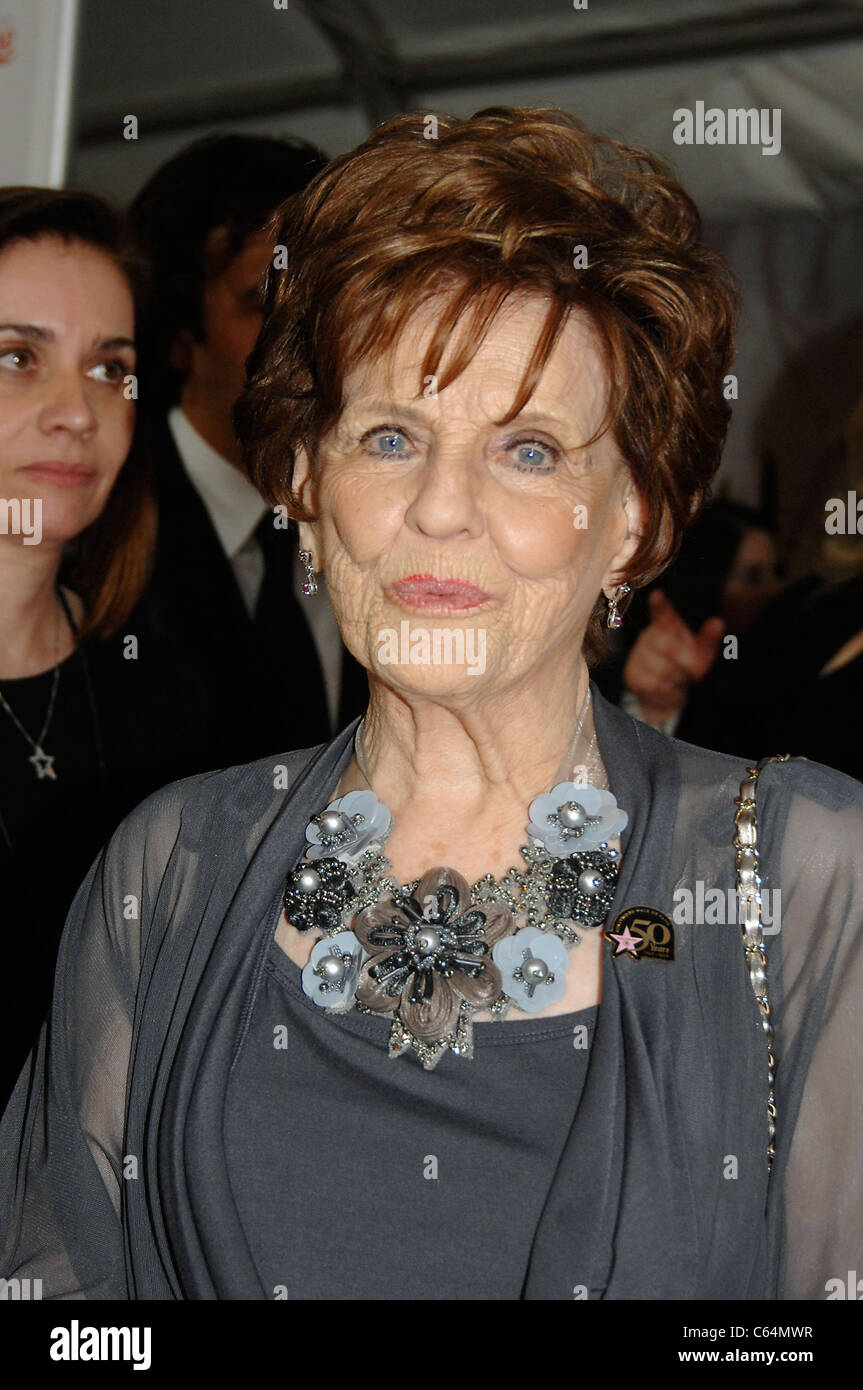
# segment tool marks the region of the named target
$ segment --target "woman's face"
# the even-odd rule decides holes
[[[47,236],[38,240],[17,242],[0,252],[0,498],[41,499],[41,540],[63,542],[80,533],[100,515],[130,446],[134,425],[134,405],[123,378],[135,372],[133,299],[127,280],[109,256],[88,245]]]
[[[494,424],[510,409],[548,306],[540,297],[509,300],[469,366],[439,395],[430,379],[420,400],[415,398],[423,352],[441,305],[427,304],[407,326],[390,360],[359,365],[345,380],[345,408],[337,425],[322,442],[316,477],[308,478],[308,459],[300,452],[297,474],[318,521],[301,527],[302,542],[322,569],[346,645],[364,665],[397,690],[470,698],[491,687],[500,688],[561,660],[572,670],[599,590],[611,591],[637,543],[642,507],[620,454],[608,433],[588,449],[583,447],[602,420],[608,386],[594,331],[584,315],[572,313],[523,414],[504,427]]]

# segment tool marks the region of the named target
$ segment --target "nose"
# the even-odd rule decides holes
[[[425,465],[417,475],[416,490],[406,513],[406,522],[420,533],[436,539],[459,537],[469,538],[481,535],[485,524],[481,500],[481,486],[469,444],[452,442],[446,445],[438,443],[432,450]]]
[[[92,405],[87,383],[82,377],[79,370],[70,369],[53,371],[45,384],[44,396],[39,415],[39,423],[43,433],[66,432],[79,437],[88,435],[97,428],[98,420]]]

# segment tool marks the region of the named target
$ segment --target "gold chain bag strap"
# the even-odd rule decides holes
[[[740,788],[740,794],[736,801],[734,845],[736,853],[737,887],[740,921],[746,963],[767,1042],[768,1068],[768,1140],[767,1153],[768,1175],[773,1165],[776,1116],[774,1089],[775,1063],[773,1021],[768,993],[767,960],[763,940],[762,917],[762,878],[759,871],[759,859],[755,794],[758,776],[766,765],[773,761],[783,762],[790,759],[789,753],[762,758],[755,768],[749,768]]]

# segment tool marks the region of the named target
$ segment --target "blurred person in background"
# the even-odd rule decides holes
[[[712,501],[684,537],[678,556],[660,580],[636,593],[625,628],[617,636],[612,656],[593,676],[608,697],[618,699],[627,712],[671,733],[675,732],[683,714],[689,687],[703,679],[720,657],[725,633],[740,635],[752,625],[762,608],[782,587],[775,534],[761,513],[750,507],[723,498]]]
[[[200,769],[265,755],[281,746],[294,720],[309,745],[327,739],[362,707],[366,685],[363,671],[344,649],[322,579],[313,602],[302,605],[303,583],[313,577],[298,555],[296,523],[277,517],[243,472],[230,413],[244,383],[246,361],[261,328],[265,277],[277,251],[272,238],[262,229],[276,207],[302,189],[326,164],[326,157],[312,145],[299,140],[222,133],[204,138],[181,151],[152,176],[132,203],[129,214],[139,248],[151,265],[152,286],[142,348],[152,385],[140,408],[146,418],[158,497],[159,527],[155,566],[144,605],[154,625],[182,647],[205,687],[217,736]]]
[[[708,662],[704,641],[660,600],[649,627],[641,634],[624,668],[624,684],[636,695],[642,716],[687,741],[726,752],[743,752],[755,759],[780,749],[813,759],[863,781],[863,734],[859,715],[863,702],[863,536],[856,531],[857,520],[844,494],[835,508],[825,498],[825,541],[820,561],[829,578],[812,575],[790,586],[762,607],[754,623],[727,630],[742,634],[735,654]],[[848,493],[863,499],[863,399],[846,425]],[[838,534],[831,535],[835,515]]]
[[[31,1045],[47,1005],[59,936],[78,882],[117,821],[152,788],[192,770],[200,755],[194,741],[206,718],[178,670],[169,699],[159,675],[172,653],[154,654],[154,638],[139,621],[127,621],[145,584],[153,543],[156,517],[145,468],[132,444],[135,427],[135,294],[140,271],[129,251],[120,215],[89,194],[14,186],[0,190],[0,626],[0,917],[4,946],[0,1008],[5,1041],[0,1056],[0,1109]],[[178,697],[189,718],[188,737],[174,736],[173,702]],[[32,523],[15,529],[16,516]]]

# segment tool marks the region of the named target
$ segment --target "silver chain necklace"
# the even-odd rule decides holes
[[[565,769],[571,761],[579,740],[591,703],[591,694],[589,681],[582,703],[574,734],[561,766]],[[363,742],[365,726],[365,717],[362,718],[356,732],[354,742],[354,754],[358,767],[371,790],[372,784],[365,757]],[[587,765],[596,741],[595,729],[585,753],[585,763],[577,768],[570,768],[570,775],[577,771],[582,771],[586,774],[583,779],[572,779],[588,781]],[[565,774],[559,772],[558,777]]]
[[[58,607],[57,612],[55,639],[55,662],[51,692],[46,716],[38,739],[34,740],[20,722],[2,692],[0,690],[0,705],[33,750],[28,760],[33,766],[38,780],[48,779],[57,780],[57,774],[54,768],[54,756],[45,752],[43,745],[53,716],[60,676],[59,650],[60,646],[60,615]]]

